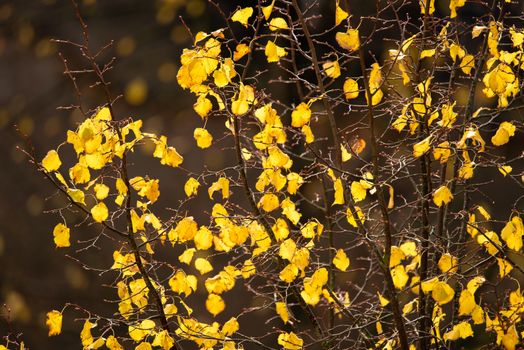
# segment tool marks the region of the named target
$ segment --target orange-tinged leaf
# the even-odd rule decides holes
[[[250,53],[250,49],[249,46],[243,43],[241,43],[236,46],[235,51],[233,57],[233,59],[235,62],[239,60],[245,56],[246,54]]]

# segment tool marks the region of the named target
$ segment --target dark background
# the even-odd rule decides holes
[[[82,119],[80,113],[56,109],[74,103],[74,94],[69,80],[62,73],[64,67],[57,53],[62,50],[73,66],[85,64],[75,52],[52,43],[49,39],[79,40],[80,29],[70,2],[65,0],[18,1],[0,0],[0,301],[1,305],[0,336],[18,333],[27,346],[36,349],[78,348],[80,325],[69,318],[64,320],[63,335],[48,339],[44,313],[73,301],[89,310],[101,311],[105,305],[100,303],[100,298],[114,298],[114,291],[100,285],[110,281],[110,276],[100,276],[94,271],[87,271],[67,255],[76,251],[74,240],[82,240],[81,235],[92,228],[82,227],[82,232],[72,231],[72,247],[56,251],[51,232],[58,218],[43,213],[63,204],[50,185],[34,168],[18,148],[27,146],[21,134],[28,136],[39,158],[64,140],[66,130],[75,128]],[[166,134],[185,159],[185,166],[196,171],[204,162],[211,169],[220,169],[229,162],[228,153],[195,150],[191,136],[193,129],[203,124],[192,110],[193,97],[179,88],[175,78],[182,49],[191,45],[190,37],[178,17],[182,16],[194,33],[199,30],[210,31],[223,26],[223,21],[212,6],[204,0],[80,0],[82,14],[90,27],[90,37],[94,48],[114,40],[111,54],[117,57],[115,68],[109,75],[112,92],[124,95],[116,106],[117,115],[143,118],[145,130]],[[183,185],[176,176],[163,173],[161,180],[161,192],[177,198],[162,199],[164,205],[180,197]],[[103,269],[112,265],[111,249],[97,254],[82,251],[75,255],[91,266]],[[98,91],[85,94],[85,104],[92,108],[105,102]],[[133,166],[157,174],[163,168],[146,158]],[[373,11],[373,1],[356,1],[355,14]],[[235,8],[235,3],[242,3],[243,8],[253,2],[220,1],[226,13]],[[334,1],[321,1],[320,12],[333,11]],[[212,130],[223,122],[210,121]],[[376,53],[380,58],[381,44],[377,42]],[[447,2],[436,1],[438,6],[447,7]],[[264,321],[274,314],[260,315]],[[229,147],[226,142],[219,147]]]

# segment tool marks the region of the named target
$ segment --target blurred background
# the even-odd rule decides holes
[[[56,251],[51,233],[58,217],[43,212],[63,204],[50,185],[34,168],[17,148],[25,143],[20,134],[28,135],[39,158],[63,141],[67,130],[74,129],[83,118],[80,113],[56,109],[76,102],[71,81],[62,74],[64,66],[57,52],[62,51],[72,68],[85,67],[85,63],[75,50],[53,43],[50,39],[79,40],[81,31],[70,0],[0,0],[0,306],[0,335],[18,334],[28,347],[36,349],[55,349],[78,348],[80,324],[71,325],[71,320],[65,320],[62,336],[48,338],[45,323],[45,313],[52,309],[61,309],[65,303],[74,301],[87,309],[100,311],[100,298],[115,298],[114,290],[101,287],[99,274],[84,269],[66,255],[75,251],[74,247]],[[175,80],[182,48],[191,45],[191,40],[180,20],[181,15],[193,31],[215,29],[223,23],[205,0],[161,0],[151,1],[105,0],[78,0],[83,16],[88,24],[92,48],[115,42],[108,54],[117,58],[115,69],[108,74],[113,94],[124,94],[116,106],[118,115],[144,118],[144,129],[168,135],[172,144],[189,160],[193,139],[182,136],[192,134],[194,128],[202,123],[192,110],[193,102],[188,93],[182,93]],[[113,262],[110,249],[107,254],[79,254],[83,261],[98,267],[109,267]],[[83,102],[91,108],[104,103],[103,97],[96,92],[85,93]],[[165,193],[174,187],[180,188],[175,181],[161,182],[161,190]],[[220,167],[221,154],[206,159]],[[225,8],[235,5],[227,2]]]
[[[53,43],[50,39],[79,40],[81,31],[72,6],[68,0],[0,0],[0,307],[0,337],[9,333],[20,336],[27,346],[36,349],[79,348],[79,324],[73,325],[71,320],[65,320],[63,335],[48,339],[44,313],[52,309],[61,309],[65,303],[74,302],[96,312],[102,311],[101,298],[114,299],[114,290],[102,286],[100,282],[110,283],[112,278],[84,268],[67,255],[79,247],[56,250],[52,238],[52,230],[57,221],[56,216],[44,213],[63,204],[50,185],[34,168],[18,148],[27,146],[21,134],[29,137],[39,159],[50,149],[63,142],[67,129],[74,129],[83,118],[80,113],[56,108],[76,103],[71,81],[63,74],[64,65],[57,52],[63,52],[72,68],[85,67],[85,63],[75,50]],[[230,160],[227,152],[209,152],[195,149],[191,135],[195,127],[203,125],[192,109],[194,99],[177,85],[176,76],[182,49],[191,45],[191,38],[179,19],[181,15],[194,34],[201,30],[209,32],[224,25],[222,19],[206,0],[79,0],[82,14],[89,26],[92,47],[100,47],[114,40],[114,45],[105,57],[116,56],[115,68],[108,74],[113,94],[123,96],[116,105],[117,115],[143,118],[145,130],[166,135],[186,159],[185,166],[196,171],[205,163],[210,170],[223,168]],[[181,194],[182,181],[164,174],[160,182],[162,193],[175,196],[158,203],[167,205]],[[82,251],[74,254],[91,266],[107,269],[113,262],[110,253],[92,254]],[[105,102],[100,92],[92,91],[83,95],[86,106],[93,108]],[[218,1],[227,15],[238,5],[251,6],[256,1]],[[372,1],[358,0],[353,14],[371,13],[375,9]],[[331,21],[335,1],[320,1],[320,10]],[[157,162],[147,162],[134,164],[156,174],[162,169]],[[384,44],[378,41],[373,49],[378,58],[385,50]],[[207,128],[217,128],[224,121],[209,121]],[[502,195],[495,187],[490,195],[496,197]],[[418,15],[418,6],[412,6],[413,14]],[[226,142],[219,147],[229,147]]]

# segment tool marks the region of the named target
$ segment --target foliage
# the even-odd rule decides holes
[[[105,315],[84,312],[80,337],[83,348],[185,349],[193,344],[202,349],[265,349],[454,348],[476,341],[489,348],[517,349],[524,336],[524,296],[521,290],[523,221],[520,201],[495,203],[506,210],[505,217],[492,217],[483,197],[484,188],[495,186],[500,192],[509,178],[522,190],[522,154],[509,158],[498,147],[515,143],[523,124],[514,114],[522,107],[522,71],[524,67],[522,18],[508,1],[477,2],[474,17],[461,14],[466,1],[450,0],[449,9],[435,8],[435,1],[419,2],[417,19],[405,14],[413,3],[401,1],[378,1],[374,16],[352,17],[353,1],[334,2],[331,24],[325,31],[315,28],[315,5],[307,6],[296,0],[274,0],[224,14],[225,26],[209,33],[196,32],[193,47],[182,51],[177,81],[195,99],[194,110],[203,124],[193,132],[197,148],[212,148],[236,158],[236,165],[218,170],[187,170],[182,156],[166,137],[142,130],[142,119],[117,118],[105,74],[112,64],[100,64],[88,46],[87,27],[79,15],[85,41],[78,44],[108,101],[95,111],[79,108],[87,118],[76,129],[67,132],[66,141],[41,159],[32,158],[40,171],[70,201],[67,207],[58,209],[61,219],[52,232],[57,248],[75,245],[71,238],[83,235],[63,214],[71,209],[101,229],[90,245],[97,254],[112,254],[115,298]],[[161,215],[156,203],[161,195],[159,179],[145,169],[132,167],[137,148],[149,145],[151,157],[187,178],[177,189],[188,198],[171,206],[170,215]],[[70,308],[48,312],[49,336],[58,335]],[[246,308],[228,309],[228,292],[239,288],[246,299],[258,300]],[[202,221],[189,203],[206,195],[211,207]],[[259,319],[260,335],[243,333],[243,320]],[[210,119],[223,121],[222,137],[213,136],[207,126]],[[374,50],[379,40],[388,48],[387,57],[376,57]],[[273,318],[267,325],[259,318],[269,309]],[[117,248],[110,252],[105,241],[111,240]],[[205,306],[208,316],[192,311]],[[66,66],[66,75],[76,74]]]

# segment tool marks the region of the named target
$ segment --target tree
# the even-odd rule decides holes
[[[478,345],[488,348],[518,349],[523,337],[524,298],[519,283],[522,279],[522,153],[508,158],[503,151],[506,143],[518,148],[517,135],[521,129],[523,46],[522,14],[514,3],[498,0],[469,3],[453,0],[436,10],[434,2],[376,1],[376,13],[369,16],[350,16],[358,3],[335,1],[326,29],[317,22],[318,2],[304,3],[297,0],[273,0],[225,13],[219,4],[212,2],[225,25],[210,33],[191,33],[194,45],[182,52],[177,81],[195,100],[194,109],[203,124],[193,132],[197,148],[214,147],[235,163],[223,169],[184,169],[184,157],[165,137],[142,130],[142,119],[121,118],[113,111],[116,101],[105,76],[115,62],[99,62],[100,54],[111,48],[108,44],[95,52],[89,45],[88,28],[76,7],[83,34],[83,42],[59,41],[78,48],[88,63],[86,71],[71,69],[64,58],[65,72],[72,80],[78,108],[86,117],[76,130],[68,132],[66,141],[41,158],[29,155],[42,174],[70,203],[57,211],[61,217],[52,234],[57,247],[69,247],[74,224],[67,219],[69,210],[83,214],[84,222],[99,225],[99,234],[87,242],[92,254],[112,254],[115,298],[104,315],[79,310],[84,323],[80,335],[83,348],[133,348],[270,349],[356,349],[365,348],[436,349]],[[158,176],[132,165],[140,147],[149,147],[151,157],[187,177],[178,187],[187,198],[171,205],[169,215],[162,216],[155,205],[161,193]],[[107,99],[97,110],[83,108],[77,74],[92,73]],[[505,211],[504,216],[492,217],[485,193],[512,187],[518,191],[492,203]],[[48,312],[49,336],[60,334],[62,320],[74,306]],[[228,310],[228,293],[237,287],[246,299],[256,301],[245,307]],[[256,334],[243,333],[243,320],[257,320],[260,326]],[[203,214],[189,203],[207,196],[209,206]],[[221,138],[211,136],[207,124],[221,120]],[[75,159],[71,164],[63,154],[72,150]],[[259,315],[271,309],[269,323]],[[383,45],[388,49],[385,58],[377,55]],[[192,311],[204,304],[207,314]],[[108,241],[118,248],[110,251]]]

